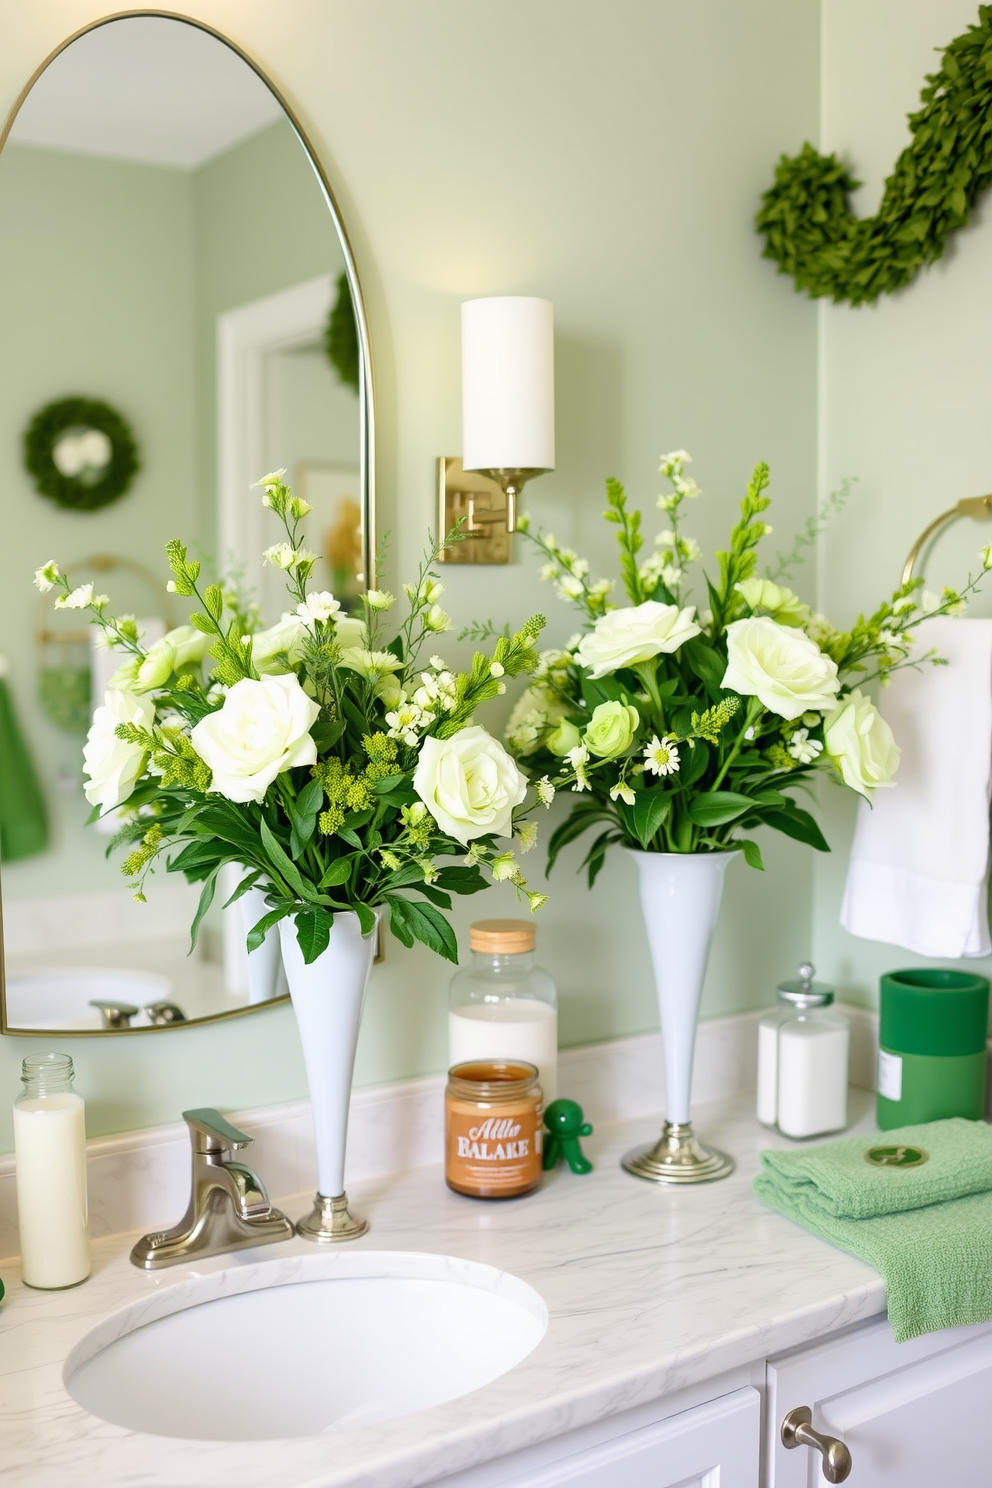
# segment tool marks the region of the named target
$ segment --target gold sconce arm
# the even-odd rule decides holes
[[[928,525],[914,544],[907,557],[902,574],[902,581],[904,585],[912,580],[916,563],[927,544],[937,531],[947,523],[959,517],[970,517],[977,520],[992,520],[992,494],[975,497],[963,498],[953,507],[944,512]]]
[[[438,461],[438,529],[441,540],[458,525],[459,539],[443,550],[440,561],[448,563],[491,564],[509,563],[512,555],[511,536],[517,525],[516,499],[526,481],[546,471],[511,469],[465,471],[458,457],[441,457]]]

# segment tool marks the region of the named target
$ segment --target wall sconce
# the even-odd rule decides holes
[[[554,406],[553,307],[548,300],[516,296],[475,299],[462,304],[462,372],[463,458],[443,457],[438,462],[439,527],[442,538],[462,518],[463,539],[444,552],[443,561],[458,563],[509,563],[511,555],[510,535],[516,529],[516,500],[525,482],[555,468]]]

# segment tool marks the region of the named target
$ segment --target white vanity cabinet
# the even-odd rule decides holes
[[[567,1439],[514,1455],[513,1465],[496,1463],[445,1479],[434,1488],[758,1488],[761,1403],[759,1392],[748,1385],[662,1419],[568,1453]]]
[[[992,1448],[988,1427],[992,1393],[992,1325],[958,1328],[896,1345],[886,1319],[876,1319],[836,1336],[768,1360],[765,1422],[767,1475],[766,1488],[810,1488],[823,1483],[819,1453],[810,1447],[784,1448],[779,1433],[783,1416],[801,1404],[812,1409],[814,1430],[843,1439],[851,1454],[853,1467],[847,1481],[854,1488],[986,1488],[992,1485]]]
[[[884,1316],[770,1358],[764,1368],[765,1392],[747,1384],[653,1421],[642,1406],[626,1429],[599,1422],[596,1441],[583,1440],[586,1428],[567,1436],[442,1480],[433,1488],[818,1488],[825,1483],[820,1452],[806,1445],[787,1449],[779,1438],[782,1419],[799,1405],[811,1409],[813,1430],[845,1442],[854,1464],[846,1483],[858,1488],[992,1488],[992,1448],[988,1425],[992,1394],[992,1324],[950,1330],[898,1345]],[[759,1384],[763,1366],[758,1365],[750,1377]]]

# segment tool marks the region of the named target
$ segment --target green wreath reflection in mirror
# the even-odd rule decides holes
[[[51,402],[35,413],[23,435],[24,463],[39,493],[64,508],[79,511],[96,511],[125,495],[141,465],[137,445],[125,418],[105,402],[76,395]]]

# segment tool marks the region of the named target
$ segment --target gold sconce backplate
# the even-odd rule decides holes
[[[477,472],[464,472],[460,457],[438,457],[438,533],[443,539],[461,520],[463,538],[453,543],[442,552],[440,561],[455,564],[509,564],[512,556],[512,538],[506,527],[507,497],[497,482]]]

